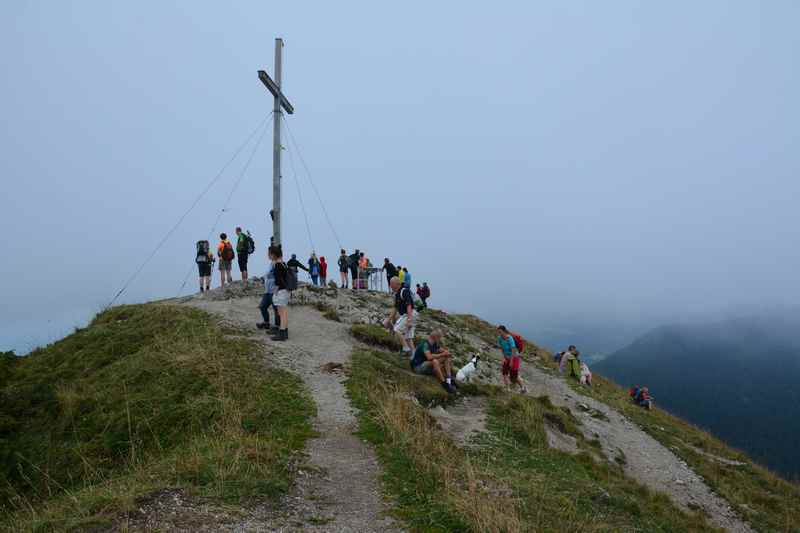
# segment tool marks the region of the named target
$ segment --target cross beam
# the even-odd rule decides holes
[[[259,69],[258,74],[259,78],[266,87],[280,103],[281,107],[289,114],[294,114],[294,108],[282,92],[279,87],[269,76],[265,71]]]
[[[275,38],[275,77],[274,81],[264,70],[258,70],[258,77],[274,97],[273,118],[273,208],[270,213],[273,221],[273,231],[272,242],[276,245],[281,244],[281,145],[280,137],[281,133],[281,124],[283,109],[289,114],[294,114],[294,109],[281,90],[283,40],[279,38]]]

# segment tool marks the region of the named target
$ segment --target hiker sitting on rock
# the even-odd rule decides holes
[[[570,345],[566,351],[561,353],[560,356],[557,360],[559,363],[559,371],[563,374],[567,369],[567,365],[570,358],[574,357],[574,353],[579,353],[575,345]]]
[[[402,345],[402,351],[410,356],[413,349],[413,345],[415,314],[413,296],[410,289],[402,285],[398,277],[393,277],[390,281],[390,286],[394,294],[394,304],[391,312],[388,318],[384,321],[384,325],[388,328],[392,328],[400,340]]]
[[[456,392],[454,381],[452,379],[452,358],[450,352],[446,348],[442,348],[441,341],[443,336],[441,330],[434,330],[427,339],[423,341],[418,345],[410,362],[411,368],[414,373],[422,375],[433,375],[439,380],[443,387],[448,393],[452,394]]]

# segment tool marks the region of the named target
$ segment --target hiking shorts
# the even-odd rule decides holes
[[[517,382],[519,373],[521,359],[517,356],[513,356],[511,357],[504,357],[502,368],[502,375],[506,376],[510,376],[511,382]]]
[[[433,364],[429,361],[425,361],[412,368],[413,372],[420,375],[433,375],[434,371]]]
[[[284,289],[279,289],[273,296],[273,305],[277,307],[287,307],[289,303],[289,297],[290,295],[288,290]]]
[[[219,261],[219,267],[218,267],[220,271],[231,271],[232,268],[231,261],[228,261],[221,259]]]
[[[405,339],[413,341],[415,329],[414,319],[414,315],[402,315],[395,323],[393,328],[395,332],[402,335]],[[411,327],[406,332],[405,329],[410,320]]]
[[[247,271],[247,267],[248,259],[249,255],[245,253],[240,253],[237,257],[239,269],[241,272]]]
[[[198,263],[199,277],[206,277],[211,276],[211,263],[205,262],[207,263]]]

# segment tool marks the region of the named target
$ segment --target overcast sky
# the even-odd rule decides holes
[[[800,74],[798,70],[800,3],[791,1],[561,2],[357,2],[98,2],[3,2],[0,6],[0,107],[0,164],[4,260],[0,264],[0,348],[24,351],[82,323],[109,300],[271,108],[271,98],[256,77],[257,69],[273,70],[273,38],[285,38],[284,89],[297,109],[289,124],[345,248],[361,247],[375,260],[388,255],[433,287],[433,305],[475,313],[536,335],[607,327],[621,331],[699,315],[798,301],[800,158]],[[121,298],[127,303],[174,295],[193,263],[194,243],[209,232],[247,158],[248,147]],[[271,231],[265,215],[272,202],[270,131],[216,229],[251,228],[260,248],[250,270],[262,273],[261,253]],[[284,159],[285,248],[307,258],[310,248],[289,161]],[[338,245],[303,174],[298,175],[317,253],[335,258]],[[197,286],[193,269],[187,289]]]

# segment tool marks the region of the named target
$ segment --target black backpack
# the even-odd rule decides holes
[[[207,263],[209,260],[209,252],[210,246],[209,241],[205,240],[197,241],[196,263]]]
[[[246,236],[247,242],[247,253],[248,255],[252,255],[254,253],[255,249],[255,243],[251,236],[250,237],[249,232]]]

